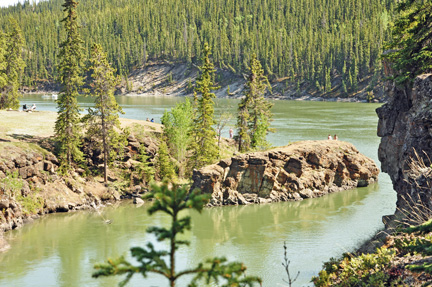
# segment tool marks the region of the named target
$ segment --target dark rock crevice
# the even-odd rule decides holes
[[[419,213],[430,213],[432,205],[432,189],[424,184],[425,173],[430,169],[432,156],[432,74],[425,74],[417,77],[414,82],[412,88],[403,88],[394,86],[388,89],[389,99],[388,103],[377,109],[379,119],[378,128],[378,134],[381,138],[378,154],[382,170],[390,175],[394,189],[397,193],[397,199],[395,215],[383,217],[387,227],[391,227],[394,222],[410,216],[413,221]],[[418,185],[419,181],[424,182]]]

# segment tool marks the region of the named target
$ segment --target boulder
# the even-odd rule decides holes
[[[133,200],[133,203],[139,205],[139,204],[143,204],[144,202],[144,200],[139,197],[135,197]]]
[[[329,193],[356,187],[363,187],[377,180],[379,170],[373,161],[360,153],[352,144],[346,142],[325,140],[327,141],[305,141],[268,151],[243,154],[235,156],[230,159],[225,159],[216,164],[210,165],[194,171],[192,189],[199,188],[202,192],[212,194],[210,205],[222,205],[258,203],[265,203],[273,201],[299,200],[321,196]]]

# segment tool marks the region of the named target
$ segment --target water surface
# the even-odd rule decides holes
[[[225,256],[229,259],[243,261],[248,268],[248,274],[261,276],[265,286],[289,286],[283,281],[285,274],[281,264],[283,259],[283,242],[287,244],[292,273],[301,270],[300,276],[294,286],[306,286],[310,280],[321,268],[322,262],[352,250],[382,227],[381,216],[393,213],[395,206],[395,194],[387,175],[381,173],[378,184],[299,202],[287,202],[264,205],[238,206],[205,209],[202,214],[192,213],[193,229],[183,237],[193,242],[190,247],[179,251],[179,269],[193,266],[208,257]],[[5,235],[13,248],[0,256],[0,286],[115,286],[120,278],[91,279],[93,263],[105,261],[105,258],[128,254],[128,249],[133,246],[144,246],[145,242],[155,240],[144,232],[151,225],[167,225],[169,221],[167,217],[157,214],[151,217],[146,214],[147,205],[136,207],[126,202],[116,206],[103,209],[100,213],[92,211],[50,215]],[[276,101],[273,109],[274,119],[272,125],[278,131],[268,137],[274,146],[278,146],[301,140],[326,139],[328,134],[337,134],[339,139],[351,142],[362,152],[376,161],[379,139],[376,135],[377,118],[374,110],[380,105],[374,104],[319,102]],[[117,99],[125,111],[124,117],[138,119],[154,118],[158,123],[163,112],[177,103],[182,98],[155,98],[121,97]],[[157,275],[145,280],[137,275],[128,286],[168,286],[167,281]],[[39,110],[56,110],[54,102],[37,96],[27,96],[21,101],[29,104],[36,103]],[[233,100],[218,99],[216,111],[234,110],[238,102]],[[91,98],[79,98],[86,107],[91,105]],[[114,222],[110,225],[103,224],[103,218],[109,218]],[[187,286],[183,280],[178,286]],[[227,137],[229,127],[224,132]]]

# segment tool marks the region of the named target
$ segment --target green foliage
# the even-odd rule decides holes
[[[92,144],[97,146],[101,146],[104,157],[104,181],[107,182],[107,173],[108,163],[112,161],[117,155],[117,151],[122,150],[127,142],[125,133],[121,134],[116,131],[116,128],[121,131],[121,128],[118,114],[123,112],[122,108],[118,105],[114,96],[114,91],[115,87],[120,81],[119,77],[114,76],[115,71],[111,66],[107,60],[106,55],[99,44],[94,44],[92,50],[89,70],[92,71],[92,79],[91,83],[92,91],[89,96],[95,97],[95,107],[88,109],[88,114],[85,118],[88,125],[87,136]]]
[[[6,60],[6,44],[7,39],[5,34],[1,31],[0,32],[0,91],[4,91],[3,90],[7,83],[6,66],[7,64],[5,58]],[[2,95],[0,99],[3,102],[2,98],[4,97]]]
[[[80,150],[81,140],[81,127],[79,126],[80,118],[80,114],[77,99],[79,91],[83,84],[82,68],[83,64],[83,52],[82,41],[80,36],[76,10],[78,3],[74,0],[65,0],[64,6],[65,18],[60,22],[63,22],[66,34],[66,38],[60,45],[59,59],[60,61],[58,68],[59,75],[58,79],[62,86],[59,98],[57,102],[58,106],[58,116],[55,125],[55,135],[58,145],[57,149],[60,162],[60,172],[67,173],[72,167],[73,161],[78,162],[82,161],[83,155]]]
[[[107,263],[94,265],[97,270],[92,277],[119,275],[126,275],[126,278],[118,286],[124,286],[129,282],[133,275],[140,273],[144,278],[150,273],[160,274],[168,280],[171,287],[176,286],[177,280],[186,275],[196,275],[188,286],[192,287],[203,286],[199,282],[222,284],[219,286],[248,286],[252,287],[256,283],[261,283],[261,279],[257,277],[245,276],[246,267],[242,263],[236,262],[230,263],[224,258],[217,258],[209,259],[195,267],[180,271],[176,271],[176,252],[182,245],[189,245],[189,241],[177,239],[178,235],[183,233],[187,230],[191,230],[191,218],[188,216],[184,217],[180,217],[181,212],[187,210],[194,210],[201,212],[209,197],[198,190],[188,192],[188,188],[175,185],[171,186],[166,182],[160,186],[153,186],[151,192],[145,197],[155,199],[152,205],[147,211],[151,215],[157,212],[162,212],[168,215],[171,219],[171,225],[168,227],[160,227],[154,226],[147,229],[147,232],[154,235],[158,241],[169,241],[169,250],[155,250],[153,243],[147,243],[146,247],[137,247],[131,248],[131,254],[138,261],[139,265],[135,266],[122,257],[113,260],[109,259]]]
[[[25,65],[22,56],[23,50],[25,43],[21,30],[16,20],[10,17],[9,22],[10,30],[5,37],[0,30],[0,109],[18,109],[19,105],[19,98],[21,95],[18,90],[19,88]]]
[[[167,110],[162,117],[162,123],[164,126],[164,133],[169,149],[179,164],[179,176],[183,177],[187,156],[187,149],[191,142],[191,132],[193,125],[193,109],[192,104],[189,98],[185,98],[184,102],[178,104],[168,112]]]
[[[405,232],[410,233],[418,232],[423,233],[427,233],[432,232],[432,219],[429,220],[417,226],[412,226],[408,228],[405,229]]]
[[[24,214],[29,215],[36,214],[40,211],[43,210],[44,205],[44,201],[42,197],[41,197],[36,193],[30,193],[32,194],[26,196],[22,196],[21,194],[17,195],[16,200],[21,204],[23,211]]]
[[[393,49],[383,57],[388,59],[392,64],[394,74],[393,77],[398,84],[407,83],[414,79],[417,75],[430,72],[432,71],[432,47],[431,43],[432,33],[432,2],[421,0],[404,0],[399,2],[396,11],[399,12],[399,16],[395,22],[392,31],[392,37],[387,45],[386,49]]]
[[[323,73],[317,73],[323,66],[335,71],[334,75],[340,75],[345,60],[349,71],[353,63],[353,56],[358,57],[359,79],[364,79],[368,72],[373,70],[382,50],[383,42],[391,37],[387,27],[393,13],[392,8],[399,0],[336,0],[332,2],[315,0],[280,1],[276,0],[259,0],[255,1],[243,0],[196,1],[188,0],[154,1],[150,0],[81,0],[78,9],[82,25],[82,35],[86,43],[100,42],[105,48],[109,59],[121,75],[125,75],[135,68],[145,64],[147,59],[170,60],[196,64],[201,59],[201,44],[208,40],[214,54],[214,61],[218,67],[225,67],[240,75],[246,71],[252,50],[257,52],[267,75],[280,78],[289,77],[293,83],[306,81],[313,84],[318,80],[321,86],[325,86]],[[19,20],[29,46],[25,54],[27,66],[24,82],[29,83],[43,79],[56,78],[58,74],[56,54],[59,42],[61,11],[61,0],[40,1],[34,7],[30,1],[10,8],[0,8],[0,27],[4,27],[9,15]],[[89,54],[91,45],[87,45],[83,53]]]
[[[189,148],[191,152],[190,165],[191,168],[199,168],[212,163],[218,158],[219,153],[219,149],[216,143],[216,132],[213,126],[215,124],[214,115],[214,102],[215,94],[210,91],[220,88],[215,86],[213,81],[215,72],[214,66],[210,59],[211,49],[209,45],[205,42],[203,50],[202,66],[199,67],[201,72],[196,81],[196,86],[194,96],[195,111],[194,112],[194,124],[191,133],[193,138]]]
[[[0,180],[0,188],[3,192],[8,194],[11,196],[18,195],[21,191],[23,187],[23,181],[19,177],[18,171],[12,172],[14,173],[8,172],[6,173],[6,177]]]
[[[141,178],[142,178],[144,183],[148,184],[152,182],[154,178],[155,173],[155,169],[154,168],[149,160],[149,156],[146,153],[145,148],[141,147],[139,156],[138,161],[141,163],[136,167],[136,171]]]
[[[384,248],[380,248],[373,254],[364,254],[357,256],[352,256],[348,255],[341,260],[342,261],[333,259],[323,265],[323,270],[319,272],[319,276],[312,279],[316,287],[317,286],[339,286],[343,287],[372,286],[390,286],[388,282],[390,278],[388,274],[384,271],[389,270],[391,261],[395,255],[394,251]]]
[[[174,181],[176,177],[175,169],[169,153],[168,147],[165,141],[162,141],[159,145],[157,160],[156,162],[157,166],[158,174],[160,179],[166,179],[172,181]]]
[[[373,91],[369,91],[368,93],[367,91],[367,102],[370,103],[373,101],[374,97]]]
[[[266,140],[267,133],[273,131],[270,128],[270,123],[272,119],[271,107],[274,105],[264,98],[267,89],[271,87],[267,78],[264,74],[261,64],[253,53],[251,60],[249,69],[250,73],[247,81],[245,85],[245,96],[240,102],[238,108],[237,126],[238,134],[237,138],[239,145],[239,150],[244,151],[268,148],[270,145]]]
[[[415,226],[410,227],[405,229],[404,231],[409,234],[416,234],[419,236],[407,236],[402,239],[396,239],[395,244],[398,249],[405,252],[421,254],[423,256],[428,256],[432,255],[432,218],[422,224]],[[421,272],[423,271],[432,274],[432,265],[428,260],[422,264],[415,264],[407,266],[407,268],[413,271]]]

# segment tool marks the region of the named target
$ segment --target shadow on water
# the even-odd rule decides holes
[[[192,248],[182,249],[179,253],[179,266],[183,267],[194,265],[208,257],[219,256],[226,256],[231,260],[242,260],[249,268],[251,274],[259,274],[267,282],[274,282],[274,267],[281,272],[282,246],[284,241],[291,243],[298,240],[308,241],[311,235],[317,238],[328,238],[328,229],[334,229],[335,225],[342,226],[356,221],[358,214],[362,212],[361,206],[379,189],[377,184],[368,187],[332,194],[324,197],[296,202],[285,202],[262,205],[222,207],[205,209],[202,214],[191,212],[193,227],[184,237],[192,242]],[[105,208],[102,212],[104,218],[113,219],[112,224],[106,225],[98,212],[80,212],[50,215],[20,229],[6,234],[6,238],[14,248],[0,255],[0,286],[4,282],[16,282],[24,284],[34,280],[61,282],[60,286],[98,286],[103,283],[115,284],[118,278],[92,280],[90,276],[94,263],[100,262],[109,257],[115,257],[127,253],[131,246],[142,246],[149,240],[157,244],[160,249],[164,247],[144,232],[151,225],[168,226],[170,218],[159,213],[149,218],[146,211],[149,204],[139,207],[125,203],[114,207]],[[293,267],[308,265],[303,255],[318,252],[314,249],[328,248],[323,244],[305,246],[296,244],[295,250],[301,250],[301,254],[291,255]],[[331,237],[326,241],[335,244],[347,244]],[[51,270],[48,277],[42,272],[44,268]],[[144,282],[138,275],[135,282]],[[307,272],[306,277],[299,280],[310,280]],[[4,266],[14,266],[5,270]],[[156,278],[154,284],[161,280]]]
[[[178,264],[179,268],[191,267],[209,257],[225,256],[230,260],[242,261],[248,266],[248,275],[257,275],[263,278],[265,287],[283,286],[283,243],[286,242],[293,272],[301,270],[296,286],[307,284],[312,276],[316,275],[324,261],[356,248],[360,242],[366,239],[382,226],[381,216],[394,212],[395,196],[388,176],[380,175],[380,183],[368,187],[351,190],[299,202],[284,202],[265,205],[237,206],[205,209],[202,214],[192,213],[192,230],[183,236],[191,242],[191,248],[179,249]],[[145,242],[156,240],[145,233],[147,227],[155,225],[169,225],[169,218],[160,214],[149,217],[146,211],[148,204],[138,207],[125,203],[101,210],[103,217],[113,221],[108,226],[97,212],[80,212],[51,215],[7,234],[6,239],[11,245],[11,249],[0,255],[0,286],[60,286],[64,287],[85,286],[115,286],[120,278],[91,279],[93,264],[121,255],[129,256],[128,250],[133,246],[144,246]],[[377,119],[374,110],[378,106],[347,103],[336,103],[279,101],[274,107],[276,133],[269,136],[270,141],[276,146],[293,141],[326,138],[329,133],[337,133],[341,139],[351,142],[363,153],[377,161],[377,149],[379,140],[376,136]],[[173,106],[182,98],[156,98],[120,97],[119,101],[128,118],[137,119],[154,118],[157,122],[164,111]],[[157,276],[144,280],[136,275],[129,286],[167,286],[166,281]],[[26,102],[35,102],[39,109],[56,111],[55,102],[40,100],[40,96],[25,97]],[[217,100],[221,109],[225,105],[235,107],[237,101]],[[78,99],[84,108],[91,105],[91,98]],[[160,249],[164,244],[155,243]]]

